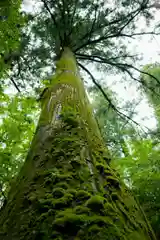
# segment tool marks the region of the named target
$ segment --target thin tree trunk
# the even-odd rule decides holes
[[[153,231],[148,228],[143,216],[141,216],[138,206],[128,191],[118,179],[115,173],[107,164],[109,158],[109,154],[106,150],[87,98],[85,93],[83,84],[80,78],[75,58],[70,50],[66,48],[57,64],[57,69],[51,85],[44,93],[42,99],[42,110],[37,130],[30,151],[23,167],[15,183],[11,188],[7,203],[1,211],[0,220],[0,240],[33,240],[48,239],[81,240],[85,239],[116,240],[122,239],[127,240],[145,240],[154,239]]]
[[[130,154],[129,155],[129,150],[127,145],[125,141],[123,135],[120,140],[121,149],[125,157],[129,156]]]

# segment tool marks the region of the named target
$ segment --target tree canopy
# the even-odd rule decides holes
[[[115,4],[105,1],[86,1],[71,0],[66,2],[64,1],[51,1],[43,0],[42,3],[36,12],[27,14],[28,18],[27,24],[25,26],[22,30],[21,43],[23,47],[20,49],[19,60],[14,63],[13,71],[12,75],[16,84],[21,91],[31,89],[39,88],[41,84],[40,79],[45,79],[49,77],[55,67],[53,61],[60,53],[64,46],[70,47],[75,54],[82,70],[89,73],[84,65],[90,62],[95,63],[95,67],[100,70],[102,69],[108,72],[124,72],[130,77],[136,81],[133,71],[141,71],[135,67],[133,63],[138,57],[129,53],[127,46],[129,40],[135,37],[146,34],[159,34],[159,26],[154,27],[153,31],[145,32],[141,29],[138,29],[137,23],[141,18],[146,19],[147,23],[154,17],[153,5],[148,0],[144,1],[116,1]],[[93,79],[90,73],[90,77]]]

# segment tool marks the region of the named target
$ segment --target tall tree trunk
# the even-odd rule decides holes
[[[60,59],[57,64],[57,69],[51,85],[44,93],[42,99],[42,111],[37,129],[30,151],[23,167],[16,181],[12,186],[9,194],[7,203],[1,211],[0,220],[0,240],[33,240],[48,239],[81,240],[85,239],[116,240],[122,239],[127,240],[144,240],[155,239],[152,231],[141,214],[137,205],[127,189],[119,181],[115,173],[107,164],[109,160],[109,154],[106,150],[87,98],[85,92],[83,84],[80,78],[75,58],[71,51],[67,48],[65,48]]]

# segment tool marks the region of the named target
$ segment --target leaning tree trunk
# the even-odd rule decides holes
[[[152,230],[149,226],[134,200],[128,191],[118,179],[114,171],[108,166],[107,161],[109,162],[109,154],[106,150],[87,98],[82,81],[81,81],[74,56],[68,48],[66,48],[57,64],[57,70],[50,87],[44,93],[42,99],[42,111],[37,129],[32,145],[25,163],[16,181],[12,186],[9,194],[7,203],[1,211],[0,220],[0,240],[48,240],[52,239],[77,240],[89,239],[112,240],[116,239],[133,240],[147,240],[155,239]]]

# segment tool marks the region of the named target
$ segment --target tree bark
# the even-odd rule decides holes
[[[125,186],[119,180],[114,170],[111,169],[108,164],[110,157],[106,149],[95,120],[81,80],[74,55],[68,48],[65,48],[60,59],[57,63],[57,68],[56,73],[52,80],[51,86],[45,91],[42,97],[42,110],[37,129],[28,155],[24,165],[15,183],[13,184],[9,193],[7,202],[1,211],[0,218],[0,240],[33,240],[48,239],[81,240],[85,239],[116,240],[148,240],[155,239],[152,230],[141,213],[138,206]]]

